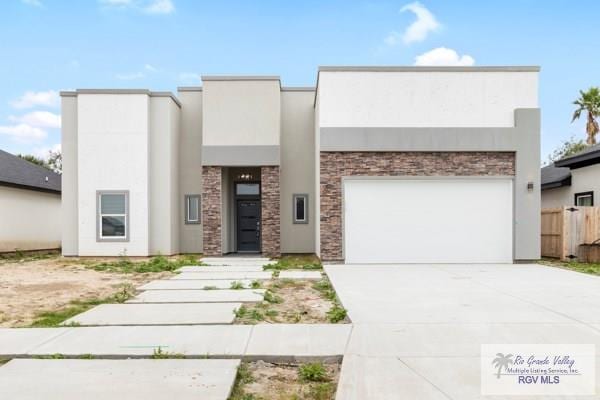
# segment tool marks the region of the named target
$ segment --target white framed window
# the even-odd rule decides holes
[[[293,194],[293,224],[308,224],[308,194]]]
[[[575,206],[593,206],[594,204],[594,193],[591,191],[587,192],[585,192],[575,193]]]
[[[97,241],[129,241],[129,191],[97,191]]]
[[[185,224],[201,224],[201,196],[197,194],[191,195],[185,195]]]

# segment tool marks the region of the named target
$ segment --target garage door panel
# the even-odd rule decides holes
[[[351,179],[344,182],[344,247],[346,263],[392,263],[397,262],[414,263],[512,262],[512,181],[508,179],[446,179],[434,180],[379,179],[357,180]]]

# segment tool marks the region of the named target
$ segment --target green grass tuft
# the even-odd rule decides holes
[[[347,310],[336,303],[327,313],[328,318],[331,323],[337,323],[342,321],[346,319],[347,314]]]
[[[304,364],[299,367],[298,373],[301,380],[305,382],[325,382],[329,381],[329,377],[326,369],[322,363],[317,362],[315,363],[310,363]]]
[[[322,265],[320,261],[316,256],[312,255],[288,255],[280,257],[275,264],[262,266],[264,270],[271,270],[278,271],[290,269],[319,270],[322,270]]]
[[[162,350],[163,349],[159,346],[158,348],[153,350],[153,355],[150,357],[153,359],[184,359],[186,355],[179,353],[174,353]]]
[[[115,261],[104,262],[90,265],[88,267],[98,271],[126,273],[143,273],[172,272],[186,265],[198,265],[200,264],[196,255],[187,255],[181,255],[175,259],[171,259],[161,255],[157,255],[146,261],[133,261],[125,256],[121,256]]]
[[[244,286],[242,282],[237,281],[233,281],[231,284],[230,288],[234,290],[239,290],[244,289]]]

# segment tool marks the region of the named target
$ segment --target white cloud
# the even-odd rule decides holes
[[[143,11],[149,14],[168,14],[173,13],[175,9],[174,5],[171,0],[153,0],[147,3],[143,8]]]
[[[43,4],[38,0],[21,0],[22,3],[26,5],[37,7],[43,7]]]
[[[170,0],[99,0],[100,4],[107,8],[126,9],[131,9],[143,12],[143,13],[156,15],[163,14],[169,14],[175,11],[174,3]]]
[[[179,80],[183,82],[192,83],[198,84],[201,83],[201,77],[199,74],[195,73],[184,72],[179,74]]]
[[[61,127],[61,116],[47,111],[34,111],[21,116],[9,116],[9,120],[13,122],[25,124],[33,127],[40,128],[46,128],[57,129]]]
[[[151,72],[156,72],[159,70],[153,66],[149,64],[145,64],[144,67],[145,70]]]
[[[33,127],[27,124],[22,123],[17,125],[9,126],[0,126],[0,135],[5,135],[7,136],[16,142],[25,143],[38,143],[42,141],[46,138],[47,134],[45,131],[39,128]]]
[[[394,46],[401,42],[408,44],[425,40],[429,33],[434,32],[440,29],[441,25],[436,18],[424,5],[417,1],[412,3],[408,4],[401,8],[400,12],[404,12],[409,11],[415,14],[416,20],[411,24],[407,28],[403,33],[393,31],[383,40],[387,45]]]
[[[474,58],[469,55],[464,55],[460,56],[455,50],[443,47],[439,47],[424,53],[416,57],[414,65],[419,66],[471,66],[475,64]]]
[[[25,109],[32,108],[38,106],[55,107],[59,105],[59,93],[56,91],[51,90],[47,91],[37,92],[29,91],[25,92],[20,98],[11,102],[11,104],[14,108],[21,109]]]

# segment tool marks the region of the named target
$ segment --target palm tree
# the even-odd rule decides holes
[[[572,122],[580,117],[583,111],[587,111],[587,121],[586,125],[587,139],[586,141],[588,145],[592,145],[596,144],[596,135],[600,130],[596,117],[600,116],[600,88],[596,87],[591,87],[585,92],[580,90],[580,97],[572,103],[579,107],[574,112]]]
[[[506,356],[502,353],[498,353],[496,354],[497,358],[496,357],[492,362],[493,366],[497,368],[498,368],[497,378],[499,379],[501,374],[502,368],[508,368],[508,364],[509,365],[513,363],[512,359],[513,355],[511,354],[507,354]]]

